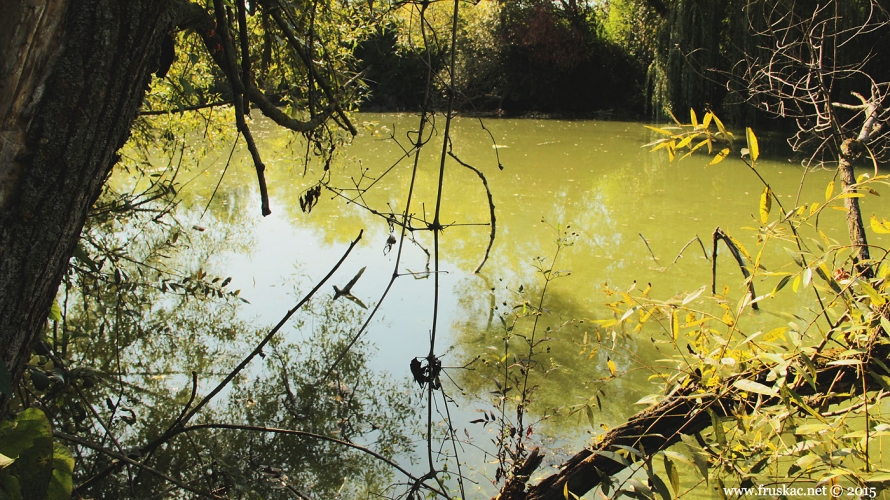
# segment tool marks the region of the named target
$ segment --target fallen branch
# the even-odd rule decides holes
[[[728,378],[723,383],[720,390],[704,389],[696,382],[676,386],[665,400],[636,414],[624,424],[605,433],[594,448],[582,450],[563,464],[559,473],[547,477],[526,491],[517,491],[506,486],[497,499],[502,500],[564,500],[566,489],[574,495],[582,495],[599,485],[606,478],[616,474],[629,466],[612,458],[625,447],[643,451],[650,456],[680,441],[682,435],[693,435],[712,426],[711,412],[719,418],[729,416],[727,410],[740,407],[771,406],[782,404],[795,404],[795,398],[777,396],[773,397],[753,395],[746,398],[733,384],[746,378],[766,385],[770,366],[765,366],[759,369],[747,371]],[[868,377],[864,382],[859,373],[871,371],[880,373],[885,372],[880,361],[890,355],[890,346],[876,342],[860,359],[862,366],[829,364],[839,351],[825,352],[811,360],[818,372],[813,385],[806,384],[793,387],[781,387],[780,392],[788,394],[789,388],[800,397],[814,396],[819,400],[810,406],[825,406],[847,400],[863,391],[877,390],[883,387]],[[885,337],[886,333],[879,326],[873,337]]]

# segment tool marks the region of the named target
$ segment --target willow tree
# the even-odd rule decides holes
[[[308,134],[331,121],[355,133],[343,110],[348,93],[340,85],[349,78],[341,72],[342,64],[332,64],[319,33],[315,2],[286,2],[277,0],[193,3],[187,0],[101,0],[93,3],[79,0],[1,0],[0,5],[0,219],[0,327],[1,373],[7,378],[0,405],[8,407],[10,389],[17,386],[35,340],[44,328],[58,287],[90,209],[118,158],[118,149],[126,142],[152,80],[163,76],[176,56],[175,36],[190,33],[200,41],[193,56],[206,58],[221,76],[219,86],[226,88],[226,101],[235,106],[238,131],[246,140],[256,167],[263,215],[270,213],[261,154],[254,143],[244,115],[254,106],[282,127]],[[296,68],[305,82],[302,91],[288,96],[296,112],[288,113],[278,108],[257,83],[257,75],[264,76],[274,59],[274,66]],[[281,88],[280,83],[265,78],[263,88]],[[215,103],[194,102],[192,108]]]

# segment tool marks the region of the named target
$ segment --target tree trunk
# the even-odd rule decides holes
[[[151,0],[0,0],[0,207],[0,353],[13,378],[13,387],[17,386],[31,352],[32,342],[44,331],[50,308],[88,213],[118,157],[116,153],[127,138],[157,62],[163,36],[174,29],[174,2]],[[10,400],[0,394],[0,410],[5,410]]]
[[[853,255],[856,272],[866,279],[874,278],[874,273],[871,267],[869,249],[866,237],[858,197],[844,198],[844,204],[847,211],[847,223],[850,240],[853,250]],[[852,139],[846,139],[841,145],[839,159],[839,171],[843,184],[844,192],[855,192],[848,187],[856,183],[853,163],[861,154],[862,142]]]

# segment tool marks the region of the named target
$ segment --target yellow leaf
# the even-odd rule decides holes
[[[607,366],[610,372],[611,376],[615,376],[617,369],[617,367],[615,363],[609,358],[607,358]]]
[[[647,125],[643,126],[655,132],[673,137],[674,133],[668,130],[660,128]]]
[[[677,125],[683,126],[682,125],[682,124],[669,109],[667,112]]]
[[[713,115],[713,119],[718,129],[718,131],[722,134],[725,139],[729,139],[729,135],[721,121],[715,116],[717,115]]]
[[[694,128],[698,128],[699,126],[697,119],[696,113],[695,113],[694,109],[690,108],[690,114],[691,122]]]
[[[820,206],[821,205],[817,202],[815,202],[811,205],[810,210],[810,216],[811,216],[816,213]]]
[[[708,128],[713,117],[713,114],[709,111],[704,115],[703,119],[702,128],[706,129]]]
[[[828,184],[826,188],[825,197],[826,201],[831,199],[833,192],[834,185],[834,181],[833,180],[828,183]]]
[[[871,229],[876,233],[883,234],[890,234],[890,222],[885,217],[882,222],[878,220],[876,216],[872,215],[870,222]]]
[[[708,165],[709,166],[718,164],[726,158],[730,152],[730,148],[724,148],[723,150],[717,153],[717,154]]]
[[[761,196],[759,209],[761,222],[765,225],[768,221],[771,208],[772,200],[772,193],[770,188],[766,187],[763,192]],[[752,159],[753,157],[753,149],[752,151]]]
[[[746,135],[748,144],[748,148],[751,156],[752,161],[756,161],[759,156],[759,148],[757,139],[753,131],[750,127],[746,127]]]
[[[676,145],[676,149],[680,149],[686,147],[694,138],[698,136],[698,134],[690,134],[683,139],[678,143]]]

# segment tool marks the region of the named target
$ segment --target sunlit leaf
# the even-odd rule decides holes
[[[699,126],[696,114],[694,110],[695,109],[690,108],[690,116],[693,127],[698,128]]]
[[[751,156],[751,160],[756,161],[759,156],[759,148],[757,139],[753,131],[750,127],[746,127],[746,135],[748,147]]]
[[[760,219],[763,224],[766,224],[769,218],[772,202],[772,193],[770,187],[766,187],[761,195],[759,209],[760,215]]]
[[[607,366],[610,373],[613,377],[614,377],[617,371],[617,366],[614,361],[613,361],[609,358],[607,358]]]
[[[730,152],[730,148],[725,148],[718,153],[711,161],[708,166],[716,165],[722,161],[728,156]]]
[[[879,308],[883,306],[886,302],[886,300],[881,294],[865,281],[860,281],[859,284],[863,291],[868,295],[871,300],[873,305]]]
[[[644,127],[661,134],[673,137],[674,133],[671,131],[665,129],[647,125],[644,125]]]
[[[834,185],[834,181],[833,180],[828,183],[828,184],[826,188],[825,195],[825,201],[830,200],[833,194]]]
[[[880,222],[875,215],[872,215],[870,222],[870,226],[872,230],[876,233],[883,234],[890,234],[890,220],[884,218]]]
[[[738,389],[747,392],[770,396],[774,396],[777,394],[775,389],[749,379],[739,379],[733,382],[733,386]]]

